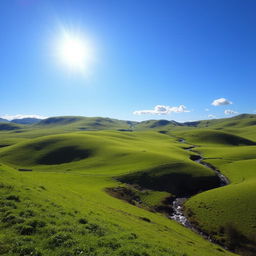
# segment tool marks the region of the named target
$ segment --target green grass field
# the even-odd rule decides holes
[[[210,163],[219,169],[230,181],[231,185],[201,193],[189,199],[185,204],[187,214],[195,225],[208,234],[210,234],[214,240],[244,255],[255,255],[256,233],[256,206],[253,199],[256,194],[255,185],[256,187],[256,147],[251,141],[246,141],[255,137],[251,136],[246,137],[247,132],[238,132],[239,136],[230,134],[223,139],[223,131],[219,137],[220,132],[216,131],[215,135],[213,130],[198,129],[193,131],[178,133],[188,140],[200,146],[196,149],[201,152],[206,158],[208,163]],[[247,130],[251,132],[251,126]],[[213,139],[216,135],[219,139]],[[242,135],[245,137],[240,137]]]
[[[255,196],[256,133],[252,124],[256,118],[245,116],[241,118],[216,121],[206,127],[203,122],[194,127],[162,122],[137,123],[103,118],[87,118],[73,117],[51,118],[34,125],[21,125],[17,128],[0,130],[1,145],[0,150],[0,229],[0,255],[46,255],[71,256],[75,255],[166,256],[201,256],[236,255],[209,241],[193,231],[167,218],[165,214],[155,211],[168,198],[177,196],[194,195],[185,203],[186,213],[195,226],[212,236],[215,241],[243,255],[253,255],[256,239],[256,208],[253,200]],[[229,179],[232,184],[217,189],[218,178],[212,170],[190,160],[190,156],[195,153],[184,150],[185,144],[178,142],[178,138],[185,138],[187,143],[196,144],[208,162],[219,168]],[[128,191],[134,200],[128,203],[126,199],[127,195],[117,198],[108,193],[106,189],[124,187],[123,191]],[[238,122],[236,126],[228,126],[227,122]],[[234,246],[234,242],[238,235],[240,242]],[[224,126],[220,131],[222,121]]]

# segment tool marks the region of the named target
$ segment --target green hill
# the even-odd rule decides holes
[[[190,143],[201,144],[208,144],[206,145],[219,144],[225,146],[229,146],[234,145],[232,146],[245,145],[256,145],[256,143],[253,141],[246,138],[229,133],[217,130],[207,129],[195,129],[197,130],[184,131],[180,132],[176,132],[176,135],[181,136],[188,138]]]
[[[207,160],[206,161],[219,169],[231,181],[230,185],[198,194],[188,200],[185,205],[187,215],[193,224],[205,233],[210,235],[213,240],[243,255],[255,255],[256,249],[256,242],[255,238],[256,230],[255,222],[256,212],[256,208],[252,201],[255,196],[256,174],[255,163],[256,165],[256,148],[255,143],[242,137],[214,130],[204,128],[186,132],[177,132],[176,135],[181,136],[191,143],[196,143],[199,147],[196,149],[201,152]],[[249,127],[244,127],[243,130],[252,129]],[[237,128],[238,132],[241,129]]]
[[[180,197],[186,196],[198,193],[198,192],[218,187],[219,185],[219,179],[213,172],[206,168],[198,164],[196,164],[191,161],[184,159],[182,162],[178,161],[172,162],[174,163],[159,166],[150,169],[137,172],[120,177],[117,179],[126,183],[139,185],[144,188],[147,188],[153,190],[170,192],[173,195]]]
[[[41,121],[43,119],[33,118],[23,118],[19,119],[14,119],[10,121],[11,123],[22,124],[28,125],[35,124]]]
[[[135,122],[118,120],[116,119],[97,117],[88,117],[64,116],[62,117],[53,117],[45,119],[41,121],[37,124],[37,127],[47,128],[51,128],[61,126],[61,127],[66,126],[74,129],[81,130],[96,130],[117,129],[130,129]]]
[[[163,120],[146,120],[148,121],[143,121],[139,123],[136,124],[135,128],[139,130],[146,129],[154,129],[170,128],[178,126],[182,126],[183,125],[177,122],[172,120],[173,121]]]
[[[239,128],[248,126],[253,125],[255,125],[256,121],[256,114],[242,114],[230,118],[226,118],[209,120],[205,120],[194,122],[186,122],[185,124],[188,126],[194,126],[199,128],[203,128],[207,127],[212,128],[219,128],[221,129],[229,127],[234,127]]]
[[[183,173],[191,172],[191,166],[197,172],[196,176],[215,176],[203,167],[195,168],[196,164],[189,160],[190,153],[182,149],[176,139],[156,132],[89,131],[62,135],[46,136],[34,139],[28,139],[24,141],[0,150],[1,167],[1,203],[4,209],[0,214],[3,234],[0,238],[1,251],[8,255],[38,254],[47,255],[74,255],[82,251],[95,255],[170,255],[181,256],[185,253],[193,255],[199,254],[208,255],[232,255],[216,245],[210,243],[191,231],[170,220],[163,215],[157,214],[115,198],[106,193],[104,189],[123,185],[113,178],[131,173],[154,169],[155,173],[172,173],[176,169],[170,167],[176,162],[185,162]],[[149,205],[156,205],[171,194],[148,190],[141,198]],[[33,171],[24,172],[17,170],[21,168],[26,169]],[[168,171],[161,166],[169,165]],[[14,246],[15,241],[20,241],[18,246]],[[62,153],[64,148],[64,155],[59,153],[59,149]]]
[[[7,131],[16,130],[21,128],[22,127],[16,124],[11,123],[7,123],[3,122],[5,123],[0,123],[0,131]]]
[[[0,119],[1,124],[3,122],[9,122],[7,119],[1,118]]]
[[[56,117],[45,119],[36,124],[19,125],[10,123],[4,123],[17,128],[1,130],[0,161],[0,255],[17,256],[33,255],[66,256],[86,255],[143,256],[199,256],[237,255],[223,248],[227,248],[242,255],[255,255],[255,227],[256,209],[253,200],[255,193],[256,135],[254,125],[256,115],[241,115],[233,118],[185,123],[181,124],[174,121],[158,120],[151,120],[140,123],[107,118],[65,117]],[[199,234],[168,218],[171,213],[171,203],[174,197],[190,197],[185,204],[185,212],[193,226],[210,236],[211,241],[206,240]],[[191,155],[198,155],[200,151],[206,162],[216,167],[232,182],[224,187],[219,187],[219,179],[212,170],[191,160]],[[198,145],[191,151],[185,150],[192,145]],[[184,143],[179,142],[180,138],[185,139]],[[218,242],[222,247],[210,241]]]

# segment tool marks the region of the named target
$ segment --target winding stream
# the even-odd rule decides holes
[[[177,198],[172,202],[172,206],[173,212],[170,216],[170,218],[178,222],[183,225],[196,231],[197,231],[191,224],[187,218],[184,214],[183,207],[184,202],[190,197],[183,197],[181,198]],[[212,170],[216,173],[219,178],[219,187],[229,184],[229,181],[217,168],[210,164],[204,161],[206,159],[199,153],[194,151],[194,149],[198,146],[194,145],[191,145],[187,144],[189,145],[185,150],[195,153],[199,154],[197,155],[192,155],[190,159]],[[183,139],[179,139],[179,142],[184,143],[188,143]]]

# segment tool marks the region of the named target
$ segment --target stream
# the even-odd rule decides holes
[[[189,197],[183,197],[181,198],[177,198],[172,202],[172,206],[173,212],[169,217],[174,220],[183,225],[193,230],[198,232],[192,225],[184,214],[183,207],[183,205],[188,198],[189,200]],[[191,158],[190,159],[212,170],[216,173],[219,178],[219,187],[229,184],[229,181],[217,168],[210,164],[204,161],[205,159],[202,155],[197,152],[193,150],[198,146],[194,145],[191,145],[187,144],[189,145],[185,150],[195,153],[199,154],[197,155],[191,156]],[[183,139],[179,139],[180,144],[181,143],[188,143]]]

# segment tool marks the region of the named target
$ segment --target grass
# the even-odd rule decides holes
[[[124,176],[118,177],[121,182],[140,185],[142,187],[147,188],[153,190],[162,191],[166,191],[176,196],[180,197],[198,193],[200,191],[206,190],[210,188],[218,187],[219,182],[218,178],[214,172],[200,165],[184,159],[182,163],[175,161],[169,164],[162,165],[142,171],[129,174]]]
[[[179,132],[175,133],[179,136],[189,138],[189,142],[194,144],[205,145],[213,145],[230,146],[251,145],[256,145],[256,143],[253,141],[237,135],[233,135],[233,134],[221,131],[209,129],[196,129],[196,130],[181,132]]]
[[[239,253],[245,255],[255,255],[256,249],[256,227],[255,223],[256,209],[253,199],[256,195],[255,191],[256,179],[255,170],[256,158],[255,152],[256,147],[253,144],[249,146],[241,143],[235,143],[221,137],[220,139],[212,141],[212,135],[215,131],[202,129],[198,129],[191,132],[183,133],[184,137],[190,142],[195,143],[201,147],[196,148],[208,159],[206,161],[217,167],[230,180],[231,184],[221,188],[211,190],[197,195],[188,200],[185,205],[187,214],[195,225],[205,232],[211,235],[214,240]],[[207,140],[205,136],[205,132],[210,135]],[[181,136],[180,131],[176,135]],[[217,136],[220,131],[216,131]],[[231,237],[230,233],[234,234]],[[231,138],[237,138],[236,136]]]
[[[11,123],[7,123],[3,122],[5,123],[0,123],[0,131],[7,131],[21,129],[22,126],[15,124]]]
[[[2,183],[0,191],[1,195],[1,226],[2,234],[0,242],[2,254],[9,255],[62,255],[67,252],[71,255],[113,255],[195,255],[201,254],[206,255],[224,255],[219,250],[218,246],[212,245],[197,235],[163,216],[150,212],[114,198],[104,192],[104,187],[116,186],[117,182],[103,176],[67,173],[61,172],[35,172],[23,173],[9,167],[2,165],[0,174]]]
[[[252,200],[255,196],[255,142],[256,136],[253,126],[254,116],[229,120],[238,124],[227,126],[228,120],[220,120],[209,124],[207,129],[202,121],[196,126],[183,127],[173,123],[152,121],[136,127],[136,123],[108,119],[68,117],[45,121],[35,125],[23,126],[18,130],[1,131],[0,166],[0,255],[70,255],[74,255],[185,256],[203,256],[235,255],[206,240],[196,233],[167,218],[164,214],[154,211],[160,207],[165,207],[165,198],[194,194],[207,189],[216,187],[216,176],[214,172],[190,160],[191,152],[184,150],[185,144],[177,142],[177,138],[185,138],[187,142],[199,145],[197,149],[206,157],[208,162],[218,167],[230,180],[231,184],[225,187],[213,189],[197,194],[186,202],[186,210],[192,222],[210,235],[218,242],[244,255],[252,253],[254,248],[256,207]],[[125,197],[116,198],[107,193],[106,188],[120,188]],[[19,172],[20,168],[32,169],[32,172]],[[240,241],[236,247],[234,241]]]

